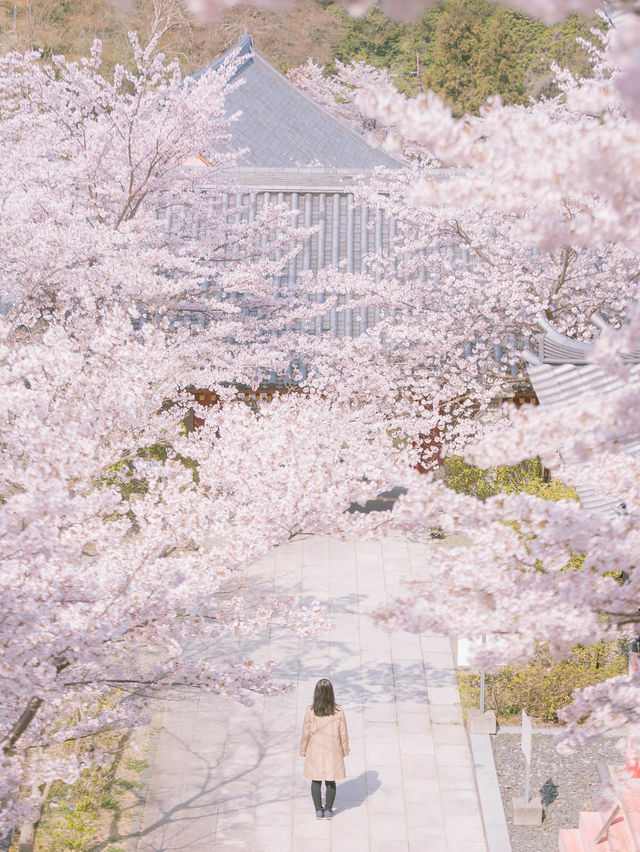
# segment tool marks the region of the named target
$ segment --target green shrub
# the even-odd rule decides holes
[[[551,500],[578,500],[577,494],[574,489],[557,480],[547,478],[539,459],[527,460],[518,465],[489,468],[483,469],[467,463],[461,456],[450,456],[445,459],[443,465],[444,482],[450,488],[460,493],[465,493],[483,500],[498,493],[516,493],[523,492]]]
[[[119,810],[119,805],[116,799],[110,794],[106,794],[106,795],[102,797],[100,804],[101,808],[108,810],[116,811]]]
[[[555,724],[559,722],[557,711],[570,703],[573,690],[601,682],[615,676],[626,673],[628,664],[628,650],[624,642],[599,643],[589,647],[576,646],[568,659],[559,661],[554,659],[546,645],[541,645],[532,660],[524,666],[509,665],[504,667],[497,673],[485,675],[485,707],[494,710],[499,720],[506,720],[519,715],[522,709],[539,723]],[[479,674],[459,673],[459,686],[463,705],[475,708],[479,707]]]
[[[148,761],[141,759],[130,758],[126,760],[126,767],[137,772],[140,772],[149,766]]]

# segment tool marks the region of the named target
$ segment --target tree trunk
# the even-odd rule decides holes
[[[33,783],[31,792],[33,796],[40,796],[42,800],[42,804],[38,818],[35,822],[27,823],[20,825],[18,839],[18,852],[34,852],[37,829],[42,813],[42,808],[48,796],[51,786],[51,781],[44,784],[38,785],[37,783]]]

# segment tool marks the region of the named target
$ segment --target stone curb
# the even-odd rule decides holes
[[[479,795],[486,837],[488,852],[512,852],[501,795],[496,772],[491,743],[490,734],[468,734],[473,757],[477,788]]]
[[[551,735],[556,735],[561,733],[565,729],[562,727],[532,727],[532,734]],[[521,726],[512,726],[498,725],[497,734],[507,734],[512,735],[521,734],[522,728]],[[614,737],[618,738],[622,736],[621,730],[613,730],[603,732],[598,736],[609,737]]]
[[[154,716],[152,722],[152,732],[150,736],[148,751],[147,766],[141,774],[138,800],[135,806],[135,812],[132,818],[127,846],[127,852],[136,852],[139,843],[145,805],[161,732],[163,728],[164,708]]]
[[[553,735],[561,733],[564,728],[558,727],[532,727],[532,734]],[[521,734],[522,730],[521,726],[498,725],[496,734],[507,734],[512,735]]]

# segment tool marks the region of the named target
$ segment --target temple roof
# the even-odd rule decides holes
[[[624,378],[610,374],[595,363],[589,363],[594,348],[593,344],[578,341],[558,332],[546,320],[540,319],[538,323],[543,333],[538,337],[538,353],[527,351],[523,354],[528,363],[527,372],[541,405],[566,406],[579,402],[584,396],[596,394],[603,397],[627,387],[640,383],[640,352],[620,353],[621,359],[631,365],[628,376]],[[621,498],[611,499],[602,495],[589,479],[587,471],[583,473],[584,465],[574,461],[559,449],[565,463],[570,464],[575,471],[574,484],[583,507],[587,511],[612,515],[620,512],[623,505]],[[638,435],[633,436],[623,450],[630,455],[640,455],[640,428]],[[597,315],[591,321],[602,330],[608,327],[603,318]]]
[[[528,364],[528,374],[541,404],[566,405],[577,401],[586,394],[597,393],[603,396],[620,389],[631,381],[635,383],[640,377],[640,352],[620,353],[620,358],[631,365],[630,376],[624,380],[605,371],[591,360],[594,347],[593,343],[578,341],[559,332],[543,319],[539,319],[538,324],[543,333],[538,336],[538,352],[525,351],[524,356]],[[607,324],[598,314],[591,321],[600,329],[608,328]]]
[[[250,149],[242,155],[239,165],[257,168],[293,168],[314,165],[337,169],[370,170],[378,166],[398,168],[401,162],[370,144],[344,122],[316,103],[267,62],[254,48],[250,36],[246,32],[236,46],[212,63],[209,68],[218,68],[233,52],[238,51],[241,63],[232,80],[244,79],[244,83],[227,95],[227,107],[230,114],[240,111],[241,115],[231,128],[233,147],[237,150]],[[197,77],[208,69],[204,69],[195,75]]]

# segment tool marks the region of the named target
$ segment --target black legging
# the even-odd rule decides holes
[[[322,780],[313,780],[311,783],[311,793],[316,811],[323,810],[321,790]],[[336,781],[325,781],[326,789],[326,798],[325,809],[332,809],[335,800],[336,792]]]

